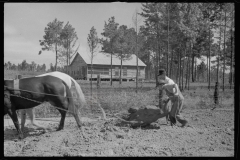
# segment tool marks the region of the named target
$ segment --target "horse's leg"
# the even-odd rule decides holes
[[[19,138],[22,139],[23,139],[23,134],[19,126],[20,126],[19,123],[17,115],[15,109],[10,109],[9,108],[8,113],[12,120],[15,126],[15,128],[16,128],[19,135]]]
[[[65,111],[58,109],[61,115],[61,118],[58,129],[56,130],[58,131],[63,129],[64,127],[64,123],[66,115],[66,111]]]
[[[56,101],[55,99],[55,103],[53,100],[49,100],[49,103],[53,106],[57,107],[56,109],[60,112],[61,116],[61,118],[58,129],[56,130],[58,131],[63,129],[64,127],[64,123],[66,115],[66,112],[68,109],[68,102],[66,100],[62,99],[57,99]],[[63,108],[64,110],[62,110]],[[66,111],[64,111],[65,109]]]
[[[21,120],[21,129],[23,132],[25,123],[26,119],[26,110],[24,109],[25,110],[20,110]]]

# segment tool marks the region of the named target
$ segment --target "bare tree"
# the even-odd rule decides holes
[[[208,88],[210,92],[211,75],[210,70],[211,70],[211,66],[210,62],[211,56],[211,30],[210,19],[209,21],[209,46],[208,59],[209,57],[208,62]]]
[[[221,49],[221,19],[222,15],[220,11],[220,17],[219,24],[220,22],[219,27],[219,33],[220,31],[219,36],[220,34],[219,41],[219,51],[218,56],[217,69],[217,82],[219,82],[219,67],[220,63],[219,65],[220,61]]]
[[[110,83],[112,87],[112,57],[114,54],[116,49],[115,46],[116,40],[118,36],[117,29],[118,31],[118,26],[119,24],[115,22],[115,18],[113,17],[112,17],[108,19],[108,23],[105,22],[104,27],[104,32],[100,34],[102,35],[107,39],[101,39],[100,42],[102,45],[102,51],[107,53],[108,55],[110,52],[111,58],[111,78]]]
[[[167,70],[166,69],[167,73],[166,71],[167,76],[170,76],[168,75],[169,71],[169,64],[168,66],[169,59],[168,61],[169,57],[169,20],[170,22],[169,13],[170,4],[169,2],[167,6],[168,16],[168,23],[167,36],[168,37],[167,44],[167,68],[166,66]]]
[[[39,55],[45,50],[51,50],[56,52],[56,59],[55,70],[57,70],[58,52],[59,49],[58,46],[61,46],[60,34],[61,34],[63,22],[59,21],[56,19],[53,20],[55,21],[47,23],[47,26],[44,31],[45,31],[45,35],[43,36],[44,40],[39,40],[41,46],[43,46],[42,50],[40,52],[39,50]]]
[[[230,73],[231,73],[230,78],[231,76],[230,81],[230,89],[231,89],[234,76],[233,78],[233,30],[234,24],[233,26],[234,19],[234,15],[232,10],[232,18],[231,16],[232,19],[230,33],[231,31],[231,47],[230,45],[231,51],[231,60]]]
[[[94,55],[94,54],[96,51],[98,44],[99,41],[96,30],[94,27],[92,27],[89,34],[88,33],[88,38],[87,38],[90,51],[91,55],[91,79],[90,83],[91,87],[91,98],[92,96],[92,75],[93,71],[92,70],[92,66]]]
[[[134,26],[135,26],[136,32],[136,48],[135,46],[136,50],[135,48],[136,60],[136,92],[138,92],[138,71],[139,73],[138,68],[138,59],[139,55],[138,52],[139,54],[138,49],[138,27],[141,20],[142,19],[138,19],[138,10],[136,9],[134,14],[132,18]]]
[[[75,32],[75,28],[73,28],[71,24],[70,25],[68,21],[67,23],[62,30],[61,36],[60,36],[64,50],[62,50],[62,56],[67,58],[63,58],[66,59],[67,69],[66,67],[67,71],[68,74],[68,67],[70,64],[70,60],[77,52],[80,46],[80,43],[75,49],[76,43],[78,39],[77,33]]]
[[[222,77],[223,88],[222,88],[224,92],[224,87],[225,87],[224,83],[225,73],[225,53],[226,55],[225,50],[225,43],[226,35],[225,37],[226,27],[226,8],[224,12],[225,12],[225,19],[224,32],[224,45],[223,43],[224,47],[223,56],[223,62],[224,60],[223,65],[223,79]]]

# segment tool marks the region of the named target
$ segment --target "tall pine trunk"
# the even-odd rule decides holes
[[[209,68],[208,70],[209,66],[209,63],[208,65],[209,61],[209,55],[207,53],[207,67],[206,65],[207,69],[207,77],[206,81],[208,85],[208,83],[209,77],[208,79],[209,75]],[[205,83],[205,78],[204,81]]]
[[[181,84],[182,88],[181,90],[184,91],[184,60],[183,58],[182,67],[182,86]],[[184,57],[184,56],[183,55],[183,57]]]
[[[177,54],[177,58],[178,62],[177,64],[177,68],[176,72],[177,70],[176,75],[176,82],[179,83],[179,75],[180,77],[179,70],[179,66],[180,66],[179,62],[180,64],[179,59],[179,54]]]
[[[186,74],[185,83],[185,89],[187,89],[187,83],[188,77],[187,79],[188,75],[188,59],[187,52],[188,52],[187,48],[188,50],[187,45],[187,41],[185,44],[185,48],[186,62],[186,69],[185,76]]]
[[[173,59],[173,50],[171,50],[171,55],[170,68],[170,75],[168,76],[172,77],[172,73]]]
[[[137,36],[139,35],[136,35],[136,64],[137,62],[136,67],[137,67],[136,70],[136,94],[138,91],[138,78],[139,80],[138,75],[138,45],[137,47],[138,43],[138,37]],[[137,22],[136,24],[136,34],[137,32]],[[137,20],[137,13],[136,15],[136,22]]]
[[[191,70],[192,74],[192,82],[195,82],[194,75],[194,62],[195,56],[192,51],[191,55],[192,53],[192,66]]]
[[[113,85],[112,78],[112,58],[113,52],[111,52],[111,77],[110,81],[111,87]]]
[[[169,64],[168,66],[169,59],[168,61],[169,57],[168,58],[169,54],[169,20],[170,22],[169,15],[169,6],[170,8],[169,4],[170,5],[168,2],[168,32],[167,30],[168,38],[167,51],[167,73],[166,71],[168,77],[169,75],[168,76],[169,70]]]
[[[219,29],[220,34],[219,45],[219,51],[218,56],[217,69],[217,82],[219,82],[219,67],[220,63],[219,65],[220,61],[221,47],[221,24],[220,22]],[[220,11],[220,13],[220,21],[221,23],[221,19],[222,15]]]
[[[161,50],[160,41],[159,43],[159,50],[158,48],[159,53],[158,56],[159,54],[158,59],[159,57],[158,61],[159,67],[158,66],[159,69],[163,67],[163,65],[164,67],[163,62],[160,55],[161,55]]]
[[[186,73],[185,85],[185,89],[187,89],[188,81],[188,58],[187,56],[186,63],[186,71],[185,75]]]
[[[92,52],[91,55],[92,53],[91,58],[91,74],[90,87],[91,97],[92,99],[92,76],[93,72],[92,68],[93,54]],[[92,110],[92,104],[91,106],[91,112]]]
[[[191,70],[190,59],[190,55],[189,58],[189,63],[188,61],[189,69],[188,82],[188,89],[189,91],[190,84]],[[190,54],[194,54],[192,52],[192,42],[190,40]]]
[[[188,57],[188,62],[189,60],[188,65],[188,91],[190,86],[190,82],[191,68],[190,61],[190,57]]]
[[[55,71],[57,71],[57,61],[58,57],[57,52],[57,42],[55,45],[56,57],[56,58]]]
[[[151,70],[150,72],[151,68],[150,58],[150,54],[149,52],[148,59],[148,66],[149,64],[148,69],[148,77],[150,81],[151,78]]]
[[[223,88],[222,88],[224,92],[225,84],[224,86],[225,78],[225,42],[226,36],[225,38],[226,26],[226,10],[225,12],[225,20],[224,33],[224,46],[223,59],[224,62],[223,67],[223,83],[222,81],[223,85]]]
[[[69,61],[68,54],[68,48],[67,46],[66,55],[67,60],[66,71],[68,75],[68,70],[69,66],[68,68],[69,64],[68,59]],[[68,42],[67,41],[67,43],[68,43]]]
[[[122,83],[122,54],[121,57],[121,61],[120,74],[119,84],[121,85]]]
[[[156,80],[156,85],[157,87],[158,80],[157,73],[158,75],[159,65],[159,56],[160,58],[159,53],[159,47],[158,34],[158,26],[157,28],[157,44],[156,57],[156,68],[155,72],[156,76],[155,74]]]
[[[181,88],[181,50],[178,55],[179,55],[179,68],[178,73],[179,71],[179,76],[178,79],[179,77],[178,82],[180,90]]]
[[[197,80],[197,58],[195,58],[195,83]]]
[[[155,64],[156,62],[155,67],[155,75],[156,85],[157,87],[158,81],[158,76],[157,78],[158,72],[158,56],[156,55],[158,55],[156,51],[155,61],[156,60]]]
[[[188,58],[187,56],[186,67],[186,71],[185,76],[186,74],[185,83],[185,89],[187,89],[188,79]]]
[[[232,31],[233,25],[233,15],[232,13],[232,17],[231,30],[231,48],[230,46],[231,50],[231,60],[230,73],[231,73],[230,77],[231,75],[230,80],[230,89],[232,89],[232,85],[233,79],[234,78],[233,75],[233,29]]]
[[[210,92],[211,75],[210,71],[211,69],[210,63],[211,55],[211,40],[210,36],[211,32],[210,23],[209,26],[209,50],[208,55],[209,59],[207,60],[209,60],[208,65],[208,88]]]

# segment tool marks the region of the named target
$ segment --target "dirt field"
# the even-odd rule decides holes
[[[117,120],[106,121],[95,119],[83,118],[85,126],[82,127],[84,135],[82,133],[77,127],[76,123],[72,117],[66,119],[64,131],[56,131],[58,124],[60,118],[51,119],[56,121],[39,121],[37,122],[51,129],[46,134],[41,130],[37,130],[28,124],[25,133],[26,138],[21,141],[17,139],[15,127],[13,126],[11,121],[5,119],[4,124],[4,155],[7,156],[222,156],[234,156],[234,109],[233,106],[227,108],[218,108],[214,110],[206,109],[190,109],[186,108],[183,110],[183,114],[189,121],[189,125],[184,128],[178,126],[171,127],[169,124],[167,126],[165,118],[160,119],[156,122],[144,128],[138,128],[134,129],[122,124]]]

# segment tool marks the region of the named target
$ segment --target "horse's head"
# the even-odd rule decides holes
[[[13,80],[5,80],[4,78],[4,91],[7,90],[12,90],[13,86]]]
[[[4,107],[8,107],[8,109],[11,105],[10,96],[10,92],[8,90],[4,90]]]

